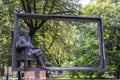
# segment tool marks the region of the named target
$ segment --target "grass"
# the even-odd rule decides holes
[[[46,79],[48,80],[71,80],[69,79],[71,78],[62,76],[60,77],[50,77]]]

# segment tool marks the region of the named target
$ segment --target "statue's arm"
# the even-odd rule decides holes
[[[19,37],[18,41],[16,43],[16,47],[19,48],[25,48],[26,46],[26,44],[23,38],[21,37]]]
[[[26,41],[26,39],[25,38],[21,36],[22,37],[19,37],[18,41],[16,43],[16,47],[19,48],[33,48],[33,47],[30,41]]]
[[[38,46],[34,46],[31,48],[36,49],[40,49],[40,47]]]

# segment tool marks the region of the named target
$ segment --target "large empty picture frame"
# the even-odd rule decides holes
[[[65,16],[51,15],[47,15],[43,14],[45,15],[41,14],[43,15],[39,14],[31,14],[25,13],[27,14],[23,13],[15,13],[14,16],[14,20],[15,18],[14,23],[14,28],[13,39],[12,54],[12,67],[13,71],[20,71],[25,69],[23,69],[17,68],[16,65],[16,54],[17,54],[15,49],[15,45],[17,40],[18,29],[19,19],[34,19],[47,20],[51,20],[64,21],[68,21],[83,22],[93,22],[97,23],[98,31],[98,39],[99,49],[99,53],[98,51],[100,65],[97,67],[83,67],[85,66],[81,67],[50,67],[46,68],[49,70],[53,70],[56,71],[54,70],[60,71],[75,70],[104,70],[106,66],[105,58],[104,45],[103,30],[102,22],[101,18],[95,17],[88,17],[72,16]]]

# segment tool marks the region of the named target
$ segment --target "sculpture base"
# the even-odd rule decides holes
[[[46,80],[46,71],[44,70],[42,71],[25,71],[24,74],[24,80]]]

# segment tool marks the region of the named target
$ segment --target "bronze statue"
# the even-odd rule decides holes
[[[27,56],[35,56],[36,57],[38,62],[40,63],[38,64],[41,64],[43,68],[46,68],[46,65],[50,65],[50,63],[47,59],[45,55],[43,53],[42,49],[38,46],[33,46],[31,42],[31,39],[29,35],[29,30],[22,28],[20,31],[20,33],[18,39],[16,43],[16,48],[22,49],[22,50],[26,49],[27,51],[25,52],[29,55]]]

